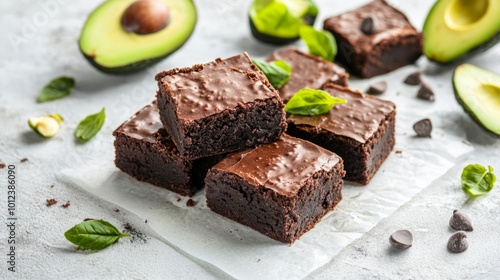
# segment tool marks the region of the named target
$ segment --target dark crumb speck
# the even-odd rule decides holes
[[[180,202],[181,200],[181,198],[177,198],[177,202]]]
[[[5,163],[1,163],[0,161],[0,169],[2,169],[6,167],[6,164]]]
[[[463,140],[462,143],[466,145],[471,146],[472,145],[471,142],[467,141],[468,140]]]
[[[257,262],[260,262],[260,259],[257,259]]]
[[[82,221],[86,221],[95,220],[93,218],[86,218]]]
[[[54,187],[54,184],[53,184],[49,187],[52,188]]]
[[[148,220],[146,218],[145,223],[148,223]]]
[[[194,200],[190,199],[186,202],[186,206],[188,207],[192,207],[196,205],[196,202]]]
[[[402,154],[402,151],[400,150],[396,150],[395,153],[398,154]]]
[[[139,231],[133,227],[128,223],[125,223],[124,226],[125,229],[124,232],[130,234],[130,242],[133,243],[137,242],[146,243],[149,238],[143,233]]]
[[[23,158],[19,161],[22,163],[29,161],[27,160],[30,160],[26,157]]]
[[[70,206],[70,204],[71,206],[70,201],[68,201],[62,205],[61,206],[62,208],[66,208]]]
[[[114,208],[114,212],[118,213],[119,211],[120,213],[120,210],[116,208],[115,210]]]
[[[49,207],[57,203],[57,201],[53,198],[49,199],[47,199],[46,202],[46,206]]]

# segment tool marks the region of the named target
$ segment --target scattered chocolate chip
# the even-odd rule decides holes
[[[366,17],[362,22],[360,27],[360,31],[364,33],[366,35],[370,35],[374,33],[374,22],[373,18],[369,17]]]
[[[432,124],[430,119],[422,119],[414,124],[413,127],[414,131],[416,132],[418,137],[431,137],[432,128]]]
[[[95,220],[93,218],[85,218],[83,221]]]
[[[412,246],[413,241],[413,237],[410,231],[406,230],[400,230],[395,232],[390,236],[389,241],[392,246],[398,249],[406,249]]]
[[[382,81],[378,82],[371,84],[367,91],[368,94],[377,95],[383,94],[387,89],[387,84],[385,81]]]
[[[453,253],[461,253],[467,250],[468,248],[468,241],[466,240],[467,236],[466,232],[462,231],[457,231],[459,232],[454,233],[450,238],[447,245],[448,250]]]
[[[435,100],[435,96],[433,91],[432,90],[428,85],[422,83],[422,85],[419,90],[417,94],[417,98],[428,101],[433,101]]]
[[[61,206],[62,208],[66,208],[70,206],[70,204],[71,206],[70,201],[68,201],[62,205]]]
[[[456,230],[471,231],[473,231],[473,227],[470,219],[466,214],[459,210],[454,210],[449,222],[450,227]]]
[[[49,199],[47,199],[46,202],[46,206],[49,207],[57,203],[57,201],[53,198]]]
[[[6,164],[4,163],[0,163],[0,169],[2,169],[6,167]]]
[[[22,163],[29,161],[28,160],[28,158],[26,157],[24,158],[23,158],[19,161]]]
[[[409,75],[405,78],[403,82],[408,85],[410,85],[414,86],[419,85],[422,83],[421,76],[421,71],[417,71]]]
[[[190,199],[186,202],[186,206],[188,207],[192,207],[195,206],[196,202],[194,200]]]

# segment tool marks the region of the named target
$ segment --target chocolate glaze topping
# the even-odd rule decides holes
[[[326,114],[314,116],[308,116],[294,115],[290,116],[288,120],[298,125],[308,125],[313,126],[330,131],[336,134],[351,138],[361,143],[365,143],[378,129],[381,123],[389,112],[393,111],[396,107],[394,103],[354,91],[333,84],[329,84],[325,86],[324,90],[333,96],[343,98],[347,100],[347,104],[334,105],[336,106]]]
[[[310,55],[292,47],[278,50],[268,57],[266,61],[283,60],[289,63],[292,67],[292,73],[288,82],[279,90],[281,98],[286,101],[290,99],[298,90],[305,88],[320,88],[327,83],[342,79],[342,76],[347,75],[345,69],[333,63],[317,57]]]
[[[114,131],[113,135],[117,135],[118,133],[122,133],[134,138],[142,140],[142,138],[152,143],[156,142],[155,133],[163,127],[162,123],[161,123],[157,106],[155,101],[151,104],[146,106],[125,122]]]
[[[258,186],[263,186],[273,190],[283,195],[293,196],[302,188],[302,183],[315,172],[322,169],[328,171],[341,161],[340,157],[333,153],[307,141],[292,137],[284,134],[279,141],[263,145],[253,149],[232,153],[212,168],[231,172]]]
[[[343,37],[348,39],[353,46],[358,49],[369,48],[373,45],[378,43],[383,40],[406,34],[413,35],[417,32],[409,23],[406,16],[386,3],[384,0],[375,0],[360,8],[328,19],[324,23],[325,29],[337,30]],[[367,17],[373,19],[373,33],[367,35],[359,28]]]
[[[159,82],[160,87],[162,91],[171,94],[177,106],[177,114],[180,119],[189,120],[193,120],[203,118],[254,100],[262,100],[270,98],[277,97],[277,92],[271,87],[270,87],[260,71],[256,70],[247,55],[244,53],[225,60],[218,59],[213,62],[201,65],[196,65],[190,68],[176,69],[158,74],[156,78]]]

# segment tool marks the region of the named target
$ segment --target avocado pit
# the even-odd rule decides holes
[[[131,4],[125,11],[121,19],[121,23],[124,30],[141,35],[151,34],[161,30],[169,24],[170,20],[170,12],[167,6],[162,2],[158,0],[138,0]]]

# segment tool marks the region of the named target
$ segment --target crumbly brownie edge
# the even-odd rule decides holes
[[[157,99],[157,104],[159,111],[161,121],[165,129],[170,136],[173,142],[181,154],[184,152],[185,143],[184,141],[184,127],[178,117],[176,113],[176,109],[177,105],[175,100],[172,96],[171,90],[168,85],[161,83],[160,88],[156,95]]]

